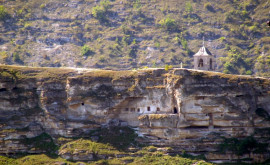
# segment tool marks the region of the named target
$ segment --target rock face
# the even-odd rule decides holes
[[[255,78],[243,76],[229,75],[213,72],[204,72],[182,69],[175,69],[168,71],[161,69],[152,69],[132,71],[79,70],[69,69],[51,69],[1,66],[0,89],[0,154],[10,154],[23,152],[32,153],[46,152],[40,147],[35,147],[30,143],[25,143],[25,139],[32,139],[45,132],[55,139],[59,137],[78,137],[106,125],[129,126],[133,127],[141,137],[141,142],[152,145],[163,147],[172,147],[175,153],[185,152],[196,154],[204,154],[209,161],[231,162],[240,158],[247,158],[255,162],[260,162],[269,158],[269,142],[270,136],[269,132],[270,124],[270,80],[262,78]],[[219,144],[223,143],[225,138],[243,139],[251,136],[260,144],[267,144],[265,150],[260,152],[254,150],[249,154],[236,154],[228,151],[221,154]]]

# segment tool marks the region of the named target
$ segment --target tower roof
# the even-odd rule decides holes
[[[211,52],[204,46],[202,46],[199,50],[194,56],[212,56]]]

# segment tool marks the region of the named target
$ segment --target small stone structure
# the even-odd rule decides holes
[[[200,70],[204,70],[211,71],[215,70],[215,59],[213,55],[211,53],[204,45],[204,41],[203,40],[203,45],[199,50],[194,56],[194,69]]]

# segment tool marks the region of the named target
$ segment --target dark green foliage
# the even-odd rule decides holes
[[[136,144],[135,137],[136,139],[137,135],[132,128],[128,127],[111,127],[109,128],[102,128],[92,133],[92,134],[99,135],[99,139],[98,142],[104,143],[108,143],[120,150],[124,150],[128,148],[128,147]]]
[[[0,21],[5,21],[5,20],[8,16],[8,14],[5,7],[2,5],[0,5]]]
[[[49,134],[45,133],[44,133],[40,134],[40,135],[33,138],[26,138],[22,140],[22,143],[29,145],[30,145],[34,148],[39,149],[47,152],[45,153],[51,156],[55,156],[55,152],[57,151],[59,147],[56,145],[55,144],[52,138]]]
[[[258,69],[258,73],[256,73],[260,76],[270,77],[270,55],[267,55],[263,54],[261,55],[256,59],[255,68],[257,71]]]
[[[81,55],[83,56],[87,56],[95,54],[94,53],[94,52],[89,46],[85,45],[81,48]]]
[[[222,138],[224,139],[223,143],[219,145],[219,148],[222,153],[224,153],[228,152],[228,151],[240,156],[240,155],[254,153],[263,153],[267,152],[267,150],[268,144],[260,143],[255,140],[254,137],[250,136],[243,139],[231,138]]]
[[[243,10],[232,10],[226,14],[225,17],[225,22],[230,22],[239,23],[236,21],[241,20],[246,20],[244,19],[248,18],[248,14],[247,11]]]
[[[186,151],[182,151],[182,152],[181,156],[185,158],[187,158],[195,160],[206,160],[206,159],[205,155],[201,154],[197,156],[194,156],[190,154],[186,153]]]
[[[13,61],[16,62],[20,62],[21,60],[21,59],[18,52],[14,52],[13,55]]]
[[[110,2],[108,0],[104,0],[100,2],[100,6],[95,6],[92,10],[92,15],[101,22],[105,23],[109,21],[108,20],[106,16],[107,15],[110,8]]]
[[[163,19],[158,23],[162,26],[161,27],[168,31],[176,31],[178,29],[177,26],[177,22],[175,21],[176,20],[169,17],[167,17]]]
[[[206,3],[204,6],[204,8],[208,10],[208,11],[215,12],[215,11],[213,7],[210,3]]]
[[[230,50],[227,57],[225,58],[220,58],[224,63],[223,67],[224,67],[223,73],[237,74],[251,74],[250,71],[251,65],[249,60],[245,58],[243,54],[239,53],[236,49],[231,49],[233,50]]]

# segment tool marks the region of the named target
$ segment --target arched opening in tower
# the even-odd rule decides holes
[[[177,114],[178,112],[177,108],[175,106],[173,112],[174,110],[174,114]]]
[[[198,65],[198,67],[203,67],[203,59],[200,59]]]

